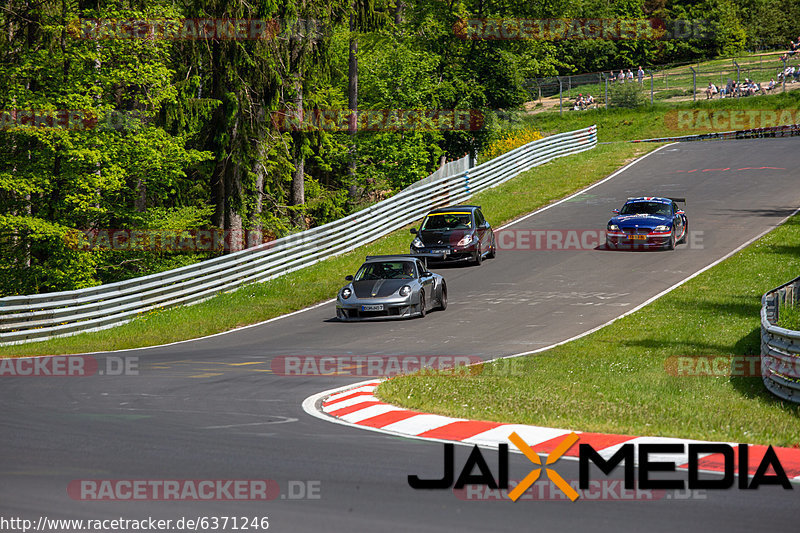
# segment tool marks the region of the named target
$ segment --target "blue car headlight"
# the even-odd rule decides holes
[[[660,226],[656,226],[653,230],[655,232],[664,232],[671,231],[670,227],[666,225],[658,225]]]
[[[607,230],[610,231],[619,231],[619,226],[612,224],[609,223],[607,227]]]

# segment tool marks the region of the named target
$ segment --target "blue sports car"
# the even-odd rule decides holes
[[[621,247],[640,248],[657,248],[674,249],[676,245],[685,241],[688,231],[688,222],[685,212],[677,206],[677,202],[685,203],[685,198],[646,197],[628,198],[622,209],[614,209],[615,216],[608,222],[606,233],[606,247],[612,249]]]

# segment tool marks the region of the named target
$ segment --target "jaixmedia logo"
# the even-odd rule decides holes
[[[733,445],[721,443],[681,443],[623,444],[607,458],[588,444],[582,443],[578,445],[579,475],[579,489],[589,489],[593,481],[589,465],[593,465],[607,477],[618,465],[624,468],[624,488],[632,490],[666,490],[729,489],[735,485],[741,490],[751,490],[763,485],[779,485],[788,491],[793,489],[785,470],[772,446],[767,447],[761,459],[751,461],[758,464],[752,477],[747,476],[751,466],[748,444]],[[440,479],[421,479],[415,475],[408,475],[408,484],[415,489],[462,489],[468,486],[485,486],[491,489],[509,489],[508,444],[498,445],[497,472],[496,480],[478,445],[474,446],[456,479],[455,475],[454,444],[444,443],[444,476]],[[544,463],[535,450],[526,443],[515,432],[507,438],[536,466],[514,488],[507,492],[509,500],[516,501],[542,477],[542,473],[573,502],[581,496],[552,466],[581,439],[576,433],[569,433],[549,454]],[[700,478],[701,461],[709,462],[710,458],[719,465],[722,476]],[[679,468],[686,469],[686,479],[664,479],[658,477],[659,473],[674,473]],[[672,453],[677,458],[673,461],[661,460]],[[638,455],[638,477],[633,474]],[[734,479],[738,473],[738,483]]]

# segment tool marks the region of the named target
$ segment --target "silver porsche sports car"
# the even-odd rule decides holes
[[[434,309],[447,309],[447,287],[443,276],[427,271],[426,257],[418,255],[387,255],[385,256],[369,256],[354,276],[348,276],[344,279],[351,282],[340,290],[337,297],[337,317],[341,320],[349,320],[383,318],[399,318],[415,316],[424,317],[427,311]]]

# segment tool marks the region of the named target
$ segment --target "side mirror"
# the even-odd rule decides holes
[[[425,278],[433,276],[431,275],[433,274],[429,271],[425,271],[421,273],[421,277]]]
[[[617,214],[621,213],[619,209],[614,209],[613,208],[612,213]]]
[[[348,281],[353,281],[354,277],[351,275],[349,275],[345,277],[345,280]]]
[[[416,235],[418,234],[418,230],[415,228],[411,228],[410,231],[410,233]]]

